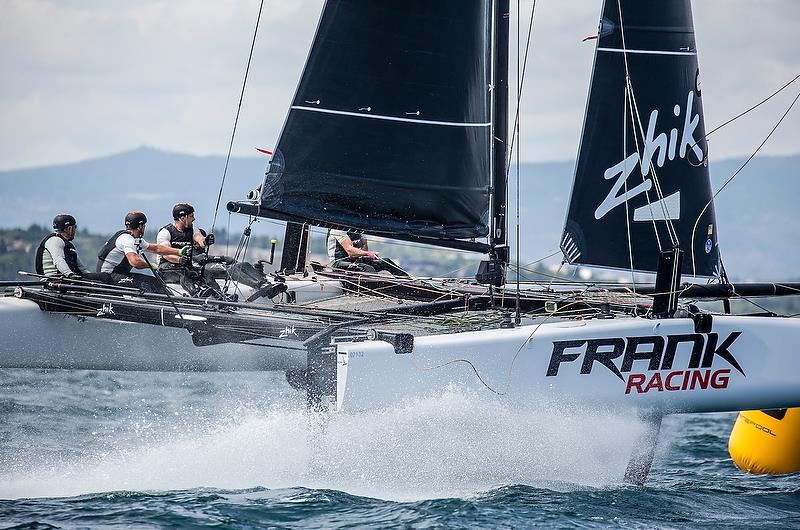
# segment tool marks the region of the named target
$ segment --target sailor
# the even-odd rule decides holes
[[[195,211],[192,205],[187,203],[179,203],[174,206],[172,212],[173,222],[162,227],[157,234],[156,243],[162,245],[180,249],[186,246],[193,246],[202,251],[214,243],[214,234],[205,235],[202,230],[194,226]],[[186,263],[186,258],[169,255],[164,255],[159,257],[158,271],[166,281],[176,282],[181,280],[184,267],[181,263]]]
[[[181,256],[187,254],[192,247],[187,245],[179,249],[168,245],[152,244],[143,239],[147,219],[144,213],[137,211],[130,211],[125,218],[125,229],[117,232],[108,240],[98,254],[97,272],[109,273],[115,284],[140,288],[145,292],[160,293],[167,293],[166,289],[160,280],[154,277],[131,272],[133,268],[142,269],[150,268],[149,261],[143,255],[144,250],[161,255]]]
[[[329,259],[332,269],[344,269],[370,273],[374,272],[387,271],[396,276],[408,277],[410,275],[388,258],[380,258],[377,252],[369,250],[367,240],[360,232],[331,229],[328,234],[327,242]]]
[[[109,281],[110,277],[106,274],[89,272],[80,259],[73,243],[77,230],[76,219],[71,214],[62,213],[55,216],[52,224],[54,232],[48,235],[40,242],[35,255],[35,269],[38,274],[50,277],[65,277],[71,279],[86,279],[90,280]]]

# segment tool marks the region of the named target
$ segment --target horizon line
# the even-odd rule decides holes
[[[206,154],[197,154],[144,145],[108,154],[101,154],[96,156],[41,165],[4,167],[0,166],[0,173],[8,173],[12,172],[38,170],[62,166],[69,166],[131,154],[140,151],[149,151],[169,155],[196,158],[224,158],[225,154],[218,153]],[[576,158],[522,160],[521,165],[529,165],[563,163],[575,163]],[[774,158],[788,158],[800,156],[800,151],[793,153],[763,154],[754,156],[755,159]],[[748,158],[750,153],[744,154],[725,156],[721,158],[713,158],[710,160],[718,162]],[[264,154],[255,154],[251,156],[245,155],[232,155],[231,159],[248,159],[265,158]],[[514,163],[509,166],[514,168]]]

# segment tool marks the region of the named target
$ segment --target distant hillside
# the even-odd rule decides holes
[[[200,157],[166,152],[144,147],[138,149],[111,156],[70,164],[0,172],[0,183],[5,191],[0,198],[0,227],[14,227],[27,226],[32,223],[49,224],[54,214],[60,211],[67,211],[75,214],[81,226],[95,232],[108,233],[120,228],[125,213],[133,209],[143,210],[149,215],[151,230],[170,221],[171,206],[177,202],[191,202],[198,210],[198,218],[205,223],[211,223],[224,165],[224,157]],[[227,175],[221,215],[227,217],[224,207],[225,198],[241,197],[260,183],[266,164],[265,156],[231,160]]]
[[[28,227],[33,224],[47,225],[57,211],[68,211],[77,216],[81,228],[104,234],[111,233],[120,227],[124,213],[135,208],[145,211],[150,219],[149,233],[152,238],[156,229],[170,221],[171,206],[178,201],[192,202],[198,210],[198,223],[206,228],[211,224],[225,158],[218,156],[199,157],[166,152],[144,147],[129,152],[72,164],[0,172],[0,228]],[[766,157],[754,159],[719,196],[716,204],[723,257],[731,278],[787,279],[800,277],[795,265],[800,258],[800,214],[797,207],[800,197],[800,156]],[[573,162],[525,164],[520,168],[522,260],[527,261],[538,259],[557,249],[572,181]],[[229,218],[224,206],[227,201],[240,198],[260,184],[266,165],[267,157],[233,158],[228,171],[217,226],[225,228]],[[734,173],[744,160],[733,159],[712,162],[711,169],[715,190]],[[258,236],[277,235],[283,231],[278,224],[263,220],[255,229]],[[230,228],[233,233],[240,231],[244,219],[233,215]],[[516,177],[512,171],[512,189]]]

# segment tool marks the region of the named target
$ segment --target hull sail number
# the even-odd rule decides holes
[[[658,150],[658,155],[655,162],[658,167],[663,167],[667,158],[671,161],[675,159],[676,154],[681,158],[685,158],[690,148],[700,161],[705,157],[694,135],[699,122],[699,114],[693,112],[693,104],[694,92],[690,90],[687,97],[686,109],[680,142],[678,142],[678,131],[675,127],[668,133],[662,132],[656,136],[656,126],[659,112],[656,108],[650,113],[642,157],[636,152],[604,171],[605,180],[617,179],[606,197],[596,210],[594,216],[598,221],[615,208],[623,204],[628,200],[642,193],[649,191],[653,186],[652,179],[648,177],[654,157]],[[627,186],[627,191],[620,194],[628,178],[637,166],[641,167],[642,182],[633,187]],[[680,191],[678,191],[670,203],[677,206],[667,207],[668,219],[680,219]],[[673,110],[674,116],[679,117],[682,109],[676,104]]]
[[[747,376],[729,349],[743,332],[735,330],[722,340],[717,333],[695,333],[661,336],[657,335],[620,338],[582,339],[576,340],[554,341],[546,376],[551,377],[558,376],[560,371],[581,358],[579,371],[580,375],[589,375],[598,363],[610,371],[625,384],[624,394],[642,394],[650,392],[666,392],[692,390],[723,389],[728,387],[731,372],[730,368],[711,369],[716,357],[720,357],[742,375]],[[685,368],[674,369],[675,358],[680,349],[682,353],[690,350],[689,358]],[[647,361],[647,370],[634,370],[635,361]]]

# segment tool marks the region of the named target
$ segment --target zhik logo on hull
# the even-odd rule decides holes
[[[594,216],[599,220],[612,210],[634,197],[650,190],[653,186],[652,178],[648,178],[656,155],[655,164],[659,167],[663,167],[667,158],[674,161],[676,154],[681,158],[685,158],[690,148],[701,161],[705,156],[694,135],[700,119],[699,114],[693,114],[693,91],[689,91],[684,116],[684,123],[680,141],[678,141],[678,129],[674,128],[669,131],[669,138],[665,132],[656,135],[656,127],[659,114],[658,110],[653,110],[650,115],[645,137],[643,152],[640,158],[638,151],[633,153],[604,172],[604,179],[609,180],[617,178],[606,197],[596,209]],[[625,186],[628,178],[638,165],[641,169],[642,180],[634,186]],[[680,212],[679,208],[673,207],[668,213],[668,217],[675,219],[679,218]],[[675,105],[673,111],[676,117],[681,115],[680,105]]]
[[[591,374],[596,364],[602,365],[627,385],[624,393],[646,393],[652,390],[661,391],[674,391],[713,388],[727,388],[730,369],[711,370],[715,357],[721,358],[744,376],[744,371],[730,351],[730,347],[743,332],[736,331],[731,333],[722,341],[717,333],[702,334],[698,333],[670,335],[665,337],[656,335],[619,338],[583,339],[553,342],[553,349],[546,375],[557,376],[562,364],[576,362],[582,355],[583,359],[580,365],[580,375]],[[686,370],[672,370],[676,354],[681,345],[689,346],[691,350]],[[647,373],[632,373],[635,361],[647,361]],[[668,374],[661,374],[665,370],[671,370]],[[621,362],[614,361],[621,358]]]

